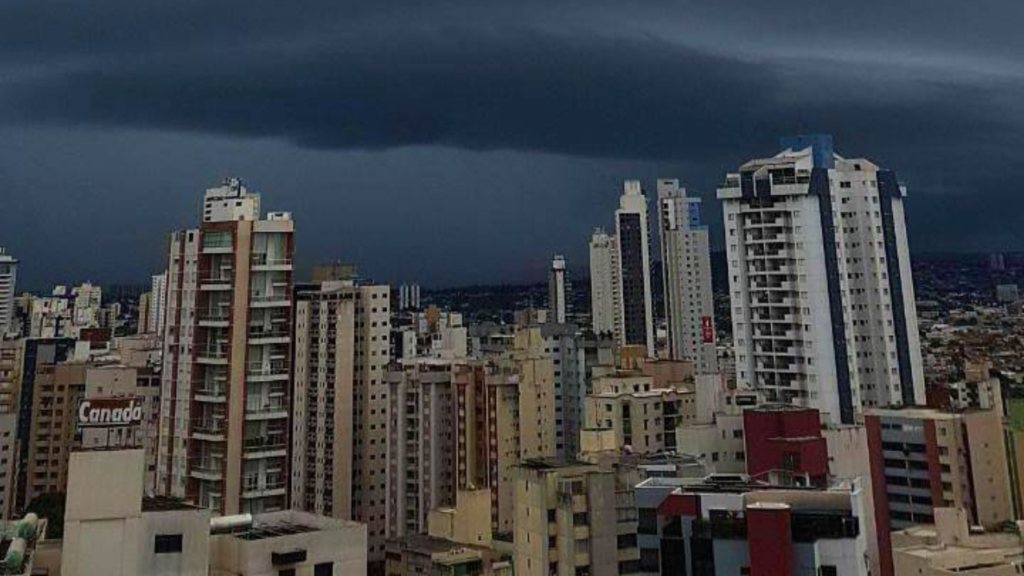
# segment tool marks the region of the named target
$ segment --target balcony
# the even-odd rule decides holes
[[[287,455],[287,445],[285,437],[282,433],[278,435],[249,438],[244,440],[244,451],[243,458],[248,459],[254,459],[272,457],[282,457]]]
[[[265,308],[290,307],[292,304],[290,295],[286,293],[279,293],[275,294],[250,294],[250,307],[255,308]]]
[[[201,460],[191,467],[189,473],[191,477],[208,481],[218,481],[223,480],[223,460],[210,458]]]
[[[250,362],[247,371],[247,380],[253,382],[262,382],[280,380],[287,380],[290,375],[289,367],[285,361],[272,361],[267,363],[259,362]]]
[[[226,387],[219,385],[203,383],[196,388],[194,395],[195,400],[200,402],[215,403],[222,403],[226,402]]]
[[[276,255],[272,256],[262,252],[260,253],[253,253],[251,260],[251,266],[253,271],[288,271],[292,270],[292,260],[289,258],[282,258]]]
[[[230,309],[227,305],[222,307],[206,308],[198,310],[198,322],[201,327],[228,327],[230,322]]]
[[[225,441],[226,428],[223,420],[213,420],[198,423],[193,427],[192,434],[192,439],[216,442],[221,442]]]
[[[286,344],[290,342],[290,334],[289,330],[277,328],[268,329],[263,326],[250,326],[248,333],[249,343],[254,345],[269,344]]]
[[[200,291],[218,291],[231,290],[233,286],[233,276],[230,270],[221,270],[212,272],[199,278],[198,282]]]
[[[285,478],[274,473],[274,475],[268,475],[264,480],[258,475],[244,476],[242,498],[256,498],[283,495],[285,494],[286,486]]]
[[[247,420],[255,420],[272,419],[287,418],[288,414],[288,407],[282,399],[269,399],[259,404],[250,404],[245,407],[245,415]]]
[[[197,363],[211,365],[227,365],[228,361],[228,351],[226,347],[221,347],[217,348],[210,348],[198,350],[195,355]]]

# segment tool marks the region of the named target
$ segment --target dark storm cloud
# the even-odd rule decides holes
[[[0,7],[0,130],[76,130],[96,134],[127,129],[138,133],[282,143],[315,153],[364,151],[380,155],[407,147],[475,152],[498,151],[565,158],[563,171],[591,158],[623,169],[612,180],[631,176],[628,170],[670,169],[707,195],[722,172],[753,155],[772,153],[778,135],[810,131],[833,132],[841,153],[866,156],[897,169],[912,188],[915,247],[1021,247],[1024,242],[996,230],[1018,226],[1024,202],[1011,192],[1024,175],[1024,66],[1023,3],[1007,0],[906,2],[736,1],[517,1],[239,2],[106,0],[102,2],[12,0]],[[416,154],[417,165],[397,171],[410,198],[421,193],[416,171],[430,164],[429,155]],[[471,194],[500,194],[478,186],[473,173],[451,174],[445,180]],[[546,177],[529,177],[532,186],[557,181],[558,163],[544,162]],[[586,193],[562,188],[566,210],[588,198]],[[287,173],[291,168],[266,158],[267,172]],[[537,162],[513,156],[505,159],[523,170]],[[525,213],[510,197],[494,197],[494,202]],[[543,254],[544,239],[519,239]],[[372,203],[357,199],[347,209],[368,211]],[[7,168],[31,183],[29,167]],[[113,188],[105,193],[116,200],[131,192]]]
[[[1021,67],[1001,68],[999,57],[1018,35],[988,42],[975,38],[1002,37],[1006,19],[952,2],[941,18],[883,5],[833,8],[826,3],[796,2],[787,8],[756,9],[761,3],[655,2],[640,8],[608,2],[551,6],[528,2],[511,7],[496,3],[353,3],[103,3],[98,10],[78,1],[42,9],[38,3],[19,2],[0,26],[7,66],[13,70],[4,91],[8,119],[62,125],[79,124],[286,138],[303,146],[344,149],[436,144],[475,149],[518,149],[603,157],[717,159],[743,141],[772,141],[779,133],[818,128],[854,133],[874,124],[874,139],[930,143],[941,139],[1005,141],[1020,132],[1019,107],[1007,94],[1021,95]],[[987,32],[940,40],[964,28],[950,23],[953,16],[985,21]]]

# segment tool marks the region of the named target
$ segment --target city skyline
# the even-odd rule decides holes
[[[194,210],[194,193],[234,174],[292,211],[308,233],[298,249],[302,261],[341,259],[375,263],[369,274],[383,280],[409,279],[432,285],[506,281],[525,276],[541,280],[552,253],[580,263],[587,251],[580,239],[602,218],[622,179],[675,178],[705,202],[713,239],[721,235],[720,213],[711,201],[719,175],[744,158],[771,154],[778,134],[831,132],[850,155],[871,154],[882,166],[895,168],[911,188],[912,251],[1010,250],[1024,247],[1015,227],[1021,206],[1012,186],[1019,178],[1015,152],[1022,138],[1019,109],[1019,39],[1007,28],[1023,8],[993,1],[984,11],[945,1],[926,17],[909,7],[877,3],[838,7],[806,2],[770,10],[661,2],[629,9],[611,3],[547,6],[535,2],[372,6],[326,5],[302,14],[271,4],[161,7],[150,13],[116,1],[101,12],[72,4],[46,13],[30,3],[15,2],[0,27],[4,40],[0,178],[0,240],[23,260],[23,286],[87,278],[124,282],[146,277],[162,265],[161,233],[178,228]],[[89,242],[43,242],[40,235],[57,231]],[[461,262],[436,257],[458,251]],[[988,34],[961,34],[963,25]]]

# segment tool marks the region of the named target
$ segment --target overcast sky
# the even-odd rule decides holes
[[[830,131],[841,155],[866,157],[896,171],[907,186],[912,251],[1024,249],[1024,37],[1024,3],[1014,0],[896,2],[612,0],[420,1],[79,1],[6,0],[0,8],[0,241],[22,260],[22,287],[37,288],[56,281],[141,282],[162,266],[166,232],[198,221],[202,190],[232,174],[263,194],[264,209],[293,211],[303,265],[328,258],[355,261],[366,275],[389,281],[417,280],[427,285],[540,280],[552,253],[565,253],[574,269],[585,265],[588,235],[595,225],[609,225],[622,179],[676,177],[703,197],[714,234],[721,230],[714,186],[724,173],[750,158],[773,154],[779,135]]]

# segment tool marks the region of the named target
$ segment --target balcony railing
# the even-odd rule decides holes
[[[205,321],[209,321],[226,322],[230,320],[230,315],[228,307],[218,307],[216,308],[208,308],[200,309],[197,314],[200,322]]]
[[[271,414],[288,410],[286,404],[282,401],[268,401],[260,404],[247,405],[245,409],[247,415],[256,415]]]
[[[199,422],[194,426],[193,431],[195,434],[216,435],[224,435],[226,428],[222,420],[213,420],[215,421]]]
[[[262,327],[250,327],[248,333],[248,337],[252,339],[275,338],[285,338],[290,336],[290,332],[287,330],[273,329],[266,329]]]
[[[222,474],[223,468],[223,459],[209,458],[198,460],[191,468],[192,471],[197,473],[211,475],[218,475]]]
[[[265,481],[261,483],[258,475],[244,476],[243,489],[247,492],[262,491],[284,489],[286,485],[284,478],[276,475],[266,477]]]
[[[257,451],[277,450],[286,448],[286,441],[284,435],[277,435],[273,436],[248,438],[244,440],[244,446],[246,450]]]
[[[249,376],[277,376],[289,374],[289,368],[286,362],[280,361],[273,361],[266,364],[262,362],[250,362],[247,371]]]
[[[287,266],[292,264],[291,258],[271,257],[266,253],[254,253],[252,256],[251,262],[253,266]]]

